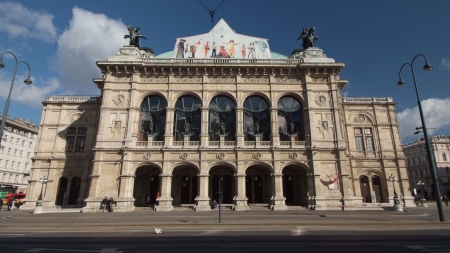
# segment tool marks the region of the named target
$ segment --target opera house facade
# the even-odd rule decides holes
[[[34,208],[42,190],[43,213],[71,209],[86,212],[98,212],[101,200],[106,196],[116,201],[115,212],[127,212],[146,205],[147,193],[156,211],[171,211],[178,208],[191,208],[196,211],[209,211],[213,199],[234,211],[311,209],[316,210],[346,210],[377,209],[393,205],[394,186],[404,206],[415,206],[409,190],[409,181],[396,118],[395,104],[392,98],[344,98],[340,93],[348,82],[338,77],[344,65],[325,55],[321,48],[294,49],[291,56],[285,56],[271,51],[267,39],[238,34],[233,30],[221,19],[212,30],[205,34],[177,38],[173,51],[155,56],[150,48],[123,46],[116,55],[96,63],[104,76],[93,80],[101,92],[101,96],[51,96],[44,101],[37,145],[26,202],[21,208]],[[393,183],[387,180],[393,174],[397,180]],[[38,181],[46,176],[47,182]]]

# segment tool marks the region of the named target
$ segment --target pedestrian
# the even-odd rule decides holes
[[[103,213],[106,209],[108,204],[108,198],[105,196],[101,203],[101,208]]]
[[[146,202],[147,206],[151,207],[150,206],[150,195],[149,192],[146,196]]]
[[[13,203],[12,198],[8,198],[7,204],[8,210],[9,211],[13,210],[12,209]]]
[[[0,210],[1,212],[4,202],[3,204],[3,199],[0,199]]]
[[[115,202],[113,198],[111,197],[108,201],[108,209],[109,207],[108,212],[113,212],[113,205],[115,205]]]
[[[214,201],[211,203],[211,209],[216,209],[217,205],[217,204],[216,200],[212,200]]]
[[[446,207],[447,206],[448,207],[449,206],[448,201],[449,203],[449,199],[446,194],[445,196],[444,194],[443,199],[444,202]]]
[[[159,197],[161,197],[161,193],[157,192],[156,191],[155,200],[155,207],[152,209],[156,210],[156,206],[158,205],[159,201]]]

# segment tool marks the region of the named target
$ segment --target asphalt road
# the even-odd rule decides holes
[[[385,253],[412,252],[450,252],[450,229],[428,230],[407,229],[395,230],[373,230],[369,228],[354,230],[345,228],[335,229],[301,228],[293,230],[282,229],[278,230],[242,231],[238,230],[232,231],[213,230],[203,231],[194,230],[190,231],[179,231],[173,230],[165,231],[161,234],[156,234],[150,230],[106,232],[69,232],[62,234],[58,232],[38,232],[10,233],[4,230],[0,233],[0,252],[4,253],[15,252],[40,252],[44,253],[65,252],[104,252],[124,252],[128,253],[137,252],[212,252],[216,253],[227,252],[256,252],[260,253],[285,252],[326,252],[330,253],[345,252],[381,252]]]

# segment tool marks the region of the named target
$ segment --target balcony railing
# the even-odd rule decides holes
[[[193,58],[182,59],[176,58],[142,58],[144,63],[163,64],[171,64],[175,65],[186,64],[257,64],[264,65],[275,64],[292,65],[296,65],[300,63],[300,60],[296,59],[246,59],[224,58],[209,58],[211,59]]]
[[[50,96],[46,98],[46,101],[61,102],[61,101],[68,102],[74,102],[78,103],[83,102],[98,102],[100,101],[100,97],[98,96]]]
[[[134,147],[142,148],[151,147],[164,147],[164,141],[137,141],[134,143]],[[231,148],[236,146],[236,141],[208,141],[206,148],[210,147],[213,148],[222,147],[226,147]],[[244,141],[244,147],[271,147],[272,143],[271,141]],[[280,147],[289,147],[306,148],[306,141],[280,141]],[[180,141],[173,141],[172,144],[173,147],[199,147],[201,143],[198,141],[186,141],[188,142]],[[374,152],[367,152],[366,156],[372,156]]]

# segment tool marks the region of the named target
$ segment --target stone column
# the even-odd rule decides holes
[[[115,212],[125,212],[132,211],[135,209],[134,202],[135,200],[133,196],[134,180],[135,176],[133,175],[121,175],[119,181],[120,179],[120,186],[117,199],[115,199],[116,203],[116,205],[114,209]]]
[[[247,202],[246,191],[245,193],[246,188],[245,181],[245,176],[247,176],[243,173],[241,174],[237,174],[235,175],[236,183],[236,190],[237,192],[235,197],[234,198],[234,205],[235,203],[234,211],[248,211],[249,209]]]
[[[195,208],[195,211],[211,211],[210,203],[210,199],[208,195],[209,187],[209,175],[207,174],[200,174],[199,177],[199,195],[196,199],[197,204]]]
[[[239,104],[237,108],[236,106],[236,147],[243,147],[244,145],[243,123],[243,106],[242,108]]]
[[[272,108],[270,109],[271,119],[271,139],[272,145],[273,147],[277,147],[280,146],[280,137],[278,123],[278,117],[277,108]]]
[[[288,210],[288,208],[285,203],[285,199],[286,199],[283,195],[283,189],[282,174],[277,174],[273,173],[272,176],[272,188],[273,190],[271,200],[271,210]]]
[[[163,174],[160,176],[161,180],[161,195],[159,199],[158,204],[155,208],[155,211],[171,211],[173,210],[171,193],[172,183],[172,175],[168,174]]]
[[[164,139],[164,146],[167,147],[171,147],[174,137],[173,127],[174,113],[174,109],[173,107],[171,108],[166,108],[166,121]]]
[[[208,125],[209,117],[208,118],[209,108],[207,107],[202,107],[201,110],[201,128],[200,141],[199,145],[200,147],[204,147],[208,146],[209,137],[208,130],[209,129]]]

